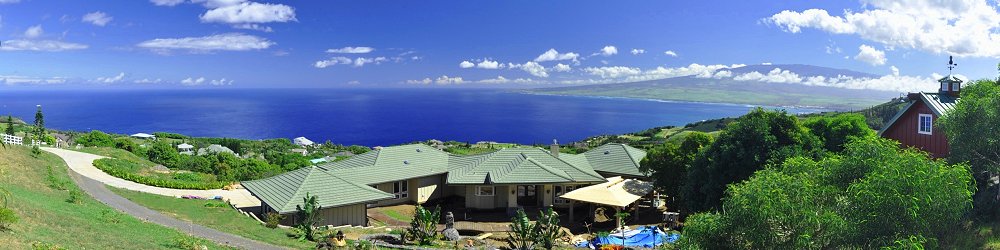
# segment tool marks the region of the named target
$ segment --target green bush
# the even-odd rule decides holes
[[[227,183],[215,181],[207,181],[195,182],[171,179],[167,179],[141,175],[137,174],[136,170],[142,168],[137,163],[126,160],[118,159],[107,158],[94,160],[94,166],[103,171],[113,176],[127,180],[147,185],[168,188],[205,190],[222,188]]]
[[[81,202],[82,201],[81,196],[82,195],[80,191],[75,189],[69,191],[69,196],[66,201],[66,202],[76,204]]]
[[[114,146],[113,138],[109,135],[100,131],[94,130],[93,131],[78,137],[75,139],[76,143],[81,144],[85,146],[92,147],[110,147]]]
[[[113,210],[107,209],[101,211],[101,221],[105,223],[116,224],[120,223],[122,221],[121,214]]]
[[[408,234],[413,236],[418,241],[420,245],[431,245],[437,237],[437,225],[440,220],[441,209],[438,206],[434,211],[423,208],[425,207],[418,205],[415,208],[414,219],[410,222],[411,226],[409,229]]]
[[[280,221],[284,216],[274,212],[268,212],[265,216],[265,226],[268,228],[277,228],[280,222]]]
[[[12,209],[11,211],[11,209],[4,207],[0,207],[0,230],[5,230],[9,229],[12,224],[16,223],[19,219]]]
[[[46,181],[48,182],[48,186],[51,188],[58,190],[67,190],[68,181],[59,178],[54,175],[53,171],[52,166],[46,166],[47,168],[47,172]]]
[[[55,244],[42,242],[35,242],[33,243],[32,244],[32,249],[35,250],[63,250],[66,249],[62,247]]]
[[[38,145],[33,145],[31,151],[31,155],[33,158],[37,158],[40,156],[41,152],[41,151]]]

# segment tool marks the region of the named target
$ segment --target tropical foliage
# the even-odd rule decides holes
[[[301,231],[300,240],[316,241],[315,225],[319,222],[320,218],[318,214],[319,210],[317,196],[311,195],[307,193],[305,197],[303,197],[303,205],[296,205],[296,217],[297,221],[296,228]]]
[[[1000,170],[1000,129],[997,129],[1000,121],[1000,82],[987,80],[979,80],[962,89],[961,101],[956,104],[955,108],[936,122],[946,133],[949,141],[950,151],[949,160],[954,163],[968,162],[975,177],[979,192],[975,195],[976,211],[977,215],[985,216],[987,220],[995,220],[1000,214],[1000,205],[997,201],[1000,193],[1000,187],[992,179],[997,177]]]
[[[973,180],[965,164],[950,165],[940,160],[932,160],[926,153],[910,149],[900,149],[897,142],[879,138],[865,137],[847,143],[843,152],[820,160],[804,157],[791,158],[778,165],[757,172],[748,180],[729,186],[721,211],[691,215],[687,221],[681,246],[691,248],[718,249],[755,249],[766,248],[799,249],[851,248],[874,248],[916,244],[923,246],[935,247],[939,239],[958,227],[963,215],[972,208]]]
[[[416,205],[413,219],[410,223],[410,227],[407,232],[408,235],[412,237],[421,245],[431,245],[437,237],[437,225],[440,220],[441,208],[437,207],[433,210],[429,210],[420,205]]]

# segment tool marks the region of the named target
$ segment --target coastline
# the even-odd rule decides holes
[[[536,92],[522,89],[523,90],[510,91],[514,93],[531,95],[548,96],[571,97],[582,97],[589,98],[610,99],[633,100],[667,103],[680,103],[703,104],[719,105],[745,107],[753,108],[754,107],[762,107],[768,109],[776,108],[783,109],[805,109],[816,110],[813,112],[804,112],[807,113],[816,113],[834,111],[845,111],[827,107],[815,106],[776,105],[764,105],[752,104],[730,103],[720,102],[698,101],[684,100],[664,99],[629,97],[615,96],[592,95],[557,94]]]

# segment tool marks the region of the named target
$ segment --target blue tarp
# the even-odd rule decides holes
[[[668,234],[654,227],[644,226],[640,226],[633,231],[621,233],[612,234],[608,236],[598,237],[589,242],[583,242],[577,246],[580,247],[594,247],[608,244],[619,245],[623,245],[627,247],[637,247],[650,248],[667,243],[672,243],[678,240],[679,235],[675,233]]]

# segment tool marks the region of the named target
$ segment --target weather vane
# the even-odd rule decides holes
[[[953,56],[949,56],[948,69],[949,67],[949,74],[951,74],[954,67],[959,66],[953,62]]]

